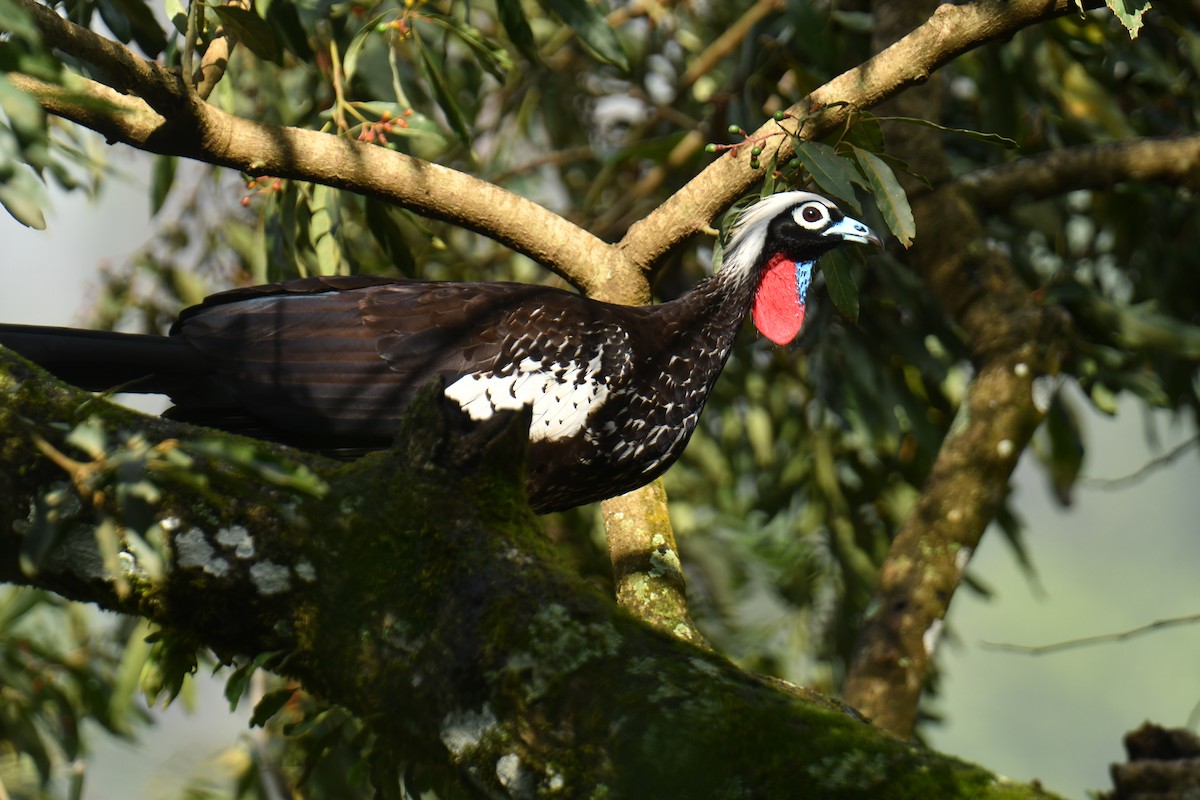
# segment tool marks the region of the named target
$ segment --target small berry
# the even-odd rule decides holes
[[[755,145],[750,151],[752,157],[756,158],[762,154],[763,150],[764,149],[760,146]]]
[[[713,143],[707,143],[704,149],[706,153],[717,153],[718,149],[717,145]]]
[[[742,128],[739,125],[733,124],[728,127],[728,132],[731,134],[738,134],[742,132]]]
[[[251,200],[249,196],[243,196],[240,201],[241,207],[249,207]]]
[[[752,159],[749,166],[753,169],[760,169],[760,162],[756,159]]]

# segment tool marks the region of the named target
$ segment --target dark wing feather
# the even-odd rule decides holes
[[[578,303],[582,298],[559,290],[520,284],[448,284],[353,277],[308,279],[218,294],[184,313],[172,331],[216,364],[206,392],[175,395],[175,416],[204,424],[214,424],[303,446],[386,447],[414,391],[429,380],[443,376],[449,383],[467,372],[490,369],[503,349],[504,340],[513,330],[513,307],[545,295],[560,303]]]

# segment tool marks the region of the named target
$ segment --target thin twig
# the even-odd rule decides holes
[[[1200,623],[1200,613],[1158,620],[1136,628],[1113,633],[1102,634],[1057,642],[1045,645],[1032,646],[1007,643],[981,642],[980,645],[988,649],[1037,655],[1100,643],[1121,641],[1164,628],[1182,624]]]
[[[1153,472],[1160,468],[1167,466],[1183,454],[1190,448],[1200,443],[1200,432],[1183,441],[1167,452],[1148,461],[1132,473],[1114,478],[1097,478],[1091,477],[1082,479],[1081,483],[1093,487],[1103,489],[1122,489],[1135,484],[1146,478]]]

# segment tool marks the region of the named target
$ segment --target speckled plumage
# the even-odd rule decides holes
[[[217,294],[183,313],[168,338],[106,336],[89,340],[84,332],[45,333],[46,329],[0,326],[0,341],[27,353],[67,379],[98,391],[147,375],[137,390],[166,392],[176,404],[173,416],[315,449],[361,450],[388,446],[414,390],[435,378],[445,382],[445,395],[475,421],[502,410],[533,406],[527,484],[532,505],[540,512],[558,510],[629,491],[652,480],[678,458],[729,355],[742,321],[756,301],[756,318],[792,303],[803,306],[807,272],[796,266],[784,297],[764,298],[758,284],[769,262],[806,263],[845,241],[879,242],[873,233],[815,194],[791,192],[767,197],[744,212],[727,242],[724,268],[675,301],[642,308],[611,305],[552,288],[510,283],[442,283],[357,277],[307,279]]]

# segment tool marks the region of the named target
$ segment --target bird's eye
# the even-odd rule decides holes
[[[817,230],[823,227],[828,223],[830,216],[828,209],[822,204],[815,202],[808,202],[796,209],[793,214],[795,221],[804,228],[811,230]]]

